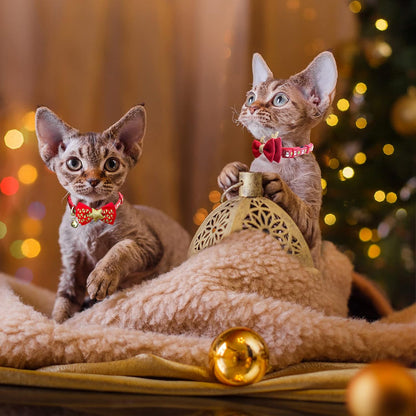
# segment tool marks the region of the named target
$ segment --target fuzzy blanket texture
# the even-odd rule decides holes
[[[354,269],[348,259],[329,242],[324,242],[322,271],[301,266],[297,260],[281,250],[278,242],[261,231],[246,230],[230,235],[219,244],[202,251],[171,271],[129,289],[118,292],[74,316],[63,324],[57,324],[50,317],[55,294],[33,285],[25,285],[8,276],[0,274],[0,366],[31,369],[60,364],[105,362],[124,359],[148,353],[173,361],[207,368],[209,348],[213,339],[221,332],[231,327],[245,326],[253,329],[263,336],[270,351],[270,364],[276,369],[306,361],[367,362],[386,359],[397,360],[409,366],[416,361],[416,310],[415,305],[374,322],[348,317],[348,305]]]

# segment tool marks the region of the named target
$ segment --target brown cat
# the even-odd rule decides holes
[[[141,155],[147,115],[143,106],[135,106],[116,123],[102,133],[81,133],[67,124],[46,107],[39,107],[36,113],[36,129],[41,157],[48,167],[55,172],[60,183],[68,192],[68,205],[59,230],[59,238],[63,267],[52,317],[58,322],[63,322],[81,309],[86,291],[91,299],[101,300],[118,290],[131,286],[173,268],[185,260],[190,240],[188,233],[178,224],[157,209],[141,206],[134,206],[125,201],[119,191],[129,171],[137,162]]]
[[[248,129],[258,141],[253,142],[253,153],[257,157],[250,166],[250,171],[263,172],[263,182],[265,195],[285,209],[298,226],[310,248],[316,267],[319,267],[321,240],[319,217],[322,200],[321,172],[318,164],[312,152],[313,146],[310,142],[310,130],[326,116],[334,96],[337,77],[337,70],[335,61],[331,52],[323,52],[316,57],[305,70],[287,79],[276,79],[260,54],[254,53],[252,62],[253,76],[253,85],[241,110],[238,121]],[[248,171],[248,167],[240,162],[233,162],[225,166],[218,178],[218,184],[224,190],[238,182],[238,172]],[[281,141],[275,138],[277,131]]]

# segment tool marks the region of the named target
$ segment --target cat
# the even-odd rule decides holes
[[[68,193],[68,206],[63,216],[59,231],[59,241],[62,258],[62,269],[52,316],[55,321],[62,323],[81,309],[87,291],[90,300],[100,300],[120,289],[126,288],[172,269],[186,259],[191,237],[180,225],[158,210],[148,207],[130,205],[119,192],[128,172],[137,162],[141,156],[146,125],[146,111],[141,104],[129,110],[120,120],[102,133],[81,133],[66,123],[47,107],[39,107],[36,112],[36,131],[41,157],[49,169],[56,173],[59,182]]]
[[[313,146],[310,142],[310,133],[312,128],[325,118],[329,111],[334,97],[337,78],[336,62],[331,52],[325,51],[316,56],[306,69],[287,79],[275,79],[272,72],[260,54],[255,53],[252,60],[253,84],[242,107],[238,120],[259,142],[253,142],[253,152],[256,157],[251,164],[250,171],[263,173],[264,194],[283,208],[292,218],[302,233],[310,249],[315,266],[319,268],[321,243],[321,234],[319,218],[322,201],[321,172],[318,164],[312,152]],[[250,170],[247,166],[240,162],[232,162],[225,166],[218,177],[218,184],[224,191],[238,182],[238,172]],[[280,155],[279,146],[293,148],[284,150]],[[277,159],[272,159],[274,149],[278,154]],[[301,153],[290,158],[290,153]],[[277,131],[281,142],[276,137]],[[229,198],[234,196],[231,191]]]

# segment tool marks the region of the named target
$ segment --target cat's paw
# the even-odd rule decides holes
[[[91,299],[103,300],[107,296],[113,294],[116,290],[119,282],[119,278],[113,274],[108,273],[96,267],[90,274],[88,277],[86,286],[88,294]]]
[[[233,185],[237,183],[239,179],[239,172],[246,172],[250,169],[246,165],[242,163],[237,161],[238,162],[233,162],[226,165],[222,170],[220,174],[217,179],[218,184],[221,189],[225,191]],[[238,189],[228,192],[226,197],[230,198],[236,196],[238,193]]]
[[[72,315],[73,304],[72,303],[68,298],[61,296],[57,296],[56,300],[55,301],[52,313],[52,319],[58,323],[62,323],[70,318]]]
[[[271,172],[264,172],[262,176],[263,176],[263,182],[264,196],[270,199],[277,204],[284,207],[286,204],[287,196],[286,191],[286,185],[284,181],[280,177],[278,174]]]

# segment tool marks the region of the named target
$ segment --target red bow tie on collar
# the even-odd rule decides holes
[[[302,147],[282,147],[282,141],[280,137],[276,138],[271,138],[264,143],[258,140],[254,140],[252,144],[252,152],[255,158],[257,158],[262,154],[271,162],[275,161],[275,162],[279,163],[282,157],[285,158],[293,158],[302,155],[306,154],[311,153],[314,147],[312,143]]]
[[[122,204],[123,200],[123,195],[119,192],[119,198],[116,204],[110,203],[105,205],[101,208],[97,209],[92,208],[80,202],[74,205],[70,196],[68,196],[68,203],[71,209],[71,214],[75,216],[77,220],[80,225],[85,225],[93,221],[97,221],[99,220],[108,224],[114,224],[116,217],[116,211],[118,207]]]

